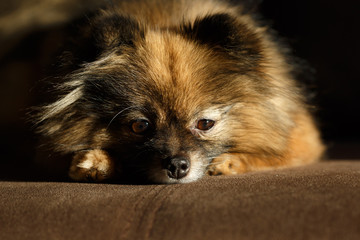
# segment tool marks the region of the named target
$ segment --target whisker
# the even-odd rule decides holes
[[[111,124],[116,118],[117,117],[125,111],[130,109],[134,107],[128,107],[124,109],[123,109],[116,114],[110,121],[106,128],[107,131],[108,129],[109,128]]]
[[[148,149],[144,149],[141,151],[132,158],[132,160],[134,160],[138,159],[138,157],[144,153],[149,152],[149,150]]]

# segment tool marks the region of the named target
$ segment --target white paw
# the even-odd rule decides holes
[[[108,154],[104,151],[99,149],[91,150],[76,153],[73,158],[69,172],[69,176],[74,180],[79,181],[92,181],[99,182],[111,178],[114,174],[115,170],[113,161]]]

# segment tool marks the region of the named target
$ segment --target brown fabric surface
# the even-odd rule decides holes
[[[0,239],[210,239],[360,239],[360,161],[340,161],[338,162],[324,162],[309,166],[289,169],[252,173],[228,177],[207,177],[195,183],[179,185],[140,185],[94,184],[42,182],[0,182]]]

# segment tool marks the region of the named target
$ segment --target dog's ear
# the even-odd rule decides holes
[[[140,28],[139,23],[135,20],[129,17],[127,17],[114,13],[113,14],[105,13],[105,14],[97,18],[93,22],[91,30],[97,47],[104,51],[123,45],[129,46],[133,46],[136,39],[140,38],[144,36],[144,32]]]
[[[240,22],[234,17],[225,13],[220,14],[210,15],[195,20],[194,24],[183,24],[181,30],[184,35],[192,40],[199,42],[199,43],[208,45],[214,49],[220,49],[234,53],[244,53],[249,54],[255,53],[258,48],[259,41],[257,36],[248,26]]]
[[[122,49],[117,47],[125,46],[132,47],[137,38],[143,37],[144,33],[140,28],[139,24],[134,19],[114,13],[106,13],[106,12],[96,17],[91,17],[91,22],[87,19],[81,19],[77,22],[76,22],[68,29],[67,34],[71,36],[63,47],[58,50],[61,52],[58,64],[53,68],[58,68],[58,72],[66,74],[68,72],[78,69],[82,64],[94,61],[106,51],[110,51],[115,48],[119,53]]]

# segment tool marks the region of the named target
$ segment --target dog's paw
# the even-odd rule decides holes
[[[113,177],[115,171],[114,162],[106,152],[102,150],[97,149],[91,150],[79,152],[74,155],[70,168],[69,172],[69,176],[74,180],[78,181],[99,182],[109,178]]]
[[[236,157],[230,154],[223,154],[213,160],[211,164],[209,166],[207,170],[207,174],[212,176],[219,175],[232,175],[246,172],[247,171],[245,165]]]

